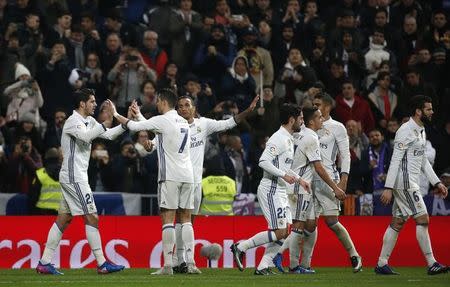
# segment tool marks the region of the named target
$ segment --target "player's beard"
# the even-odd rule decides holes
[[[426,125],[431,124],[432,120],[432,116],[426,116],[424,112],[422,110],[422,114],[421,119],[422,123],[426,124],[428,124]]]

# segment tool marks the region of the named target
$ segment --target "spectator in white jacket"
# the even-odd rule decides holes
[[[365,65],[366,69],[369,74],[369,76],[377,73],[380,65],[382,61],[389,61],[391,67],[396,67],[396,60],[394,55],[388,50],[386,48],[387,43],[386,43],[384,35],[384,31],[380,29],[375,29],[371,36],[369,38],[370,43],[369,44],[369,48],[364,55]]]
[[[37,82],[32,78],[28,69],[22,63],[17,63],[15,70],[15,78],[17,82],[7,87],[4,92],[4,95],[8,97],[10,101],[7,108],[7,120],[20,122],[27,113],[33,114],[35,119],[34,124],[39,128],[42,124],[39,113],[39,108],[42,108],[44,102],[40,88]]]

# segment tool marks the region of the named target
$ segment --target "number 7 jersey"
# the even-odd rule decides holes
[[[183,118],[174,110],[171,110],[162,115],[156,116],[144,121],[137,122],[133,121],[128,122],[127,127],[132,131],[148,130],[154,132],[156,136],[157,149],[159,166],[158,181],[169,181],[190,183],[194,183],[193,176],[193,170],[190,155],[190,148],[191,144],[190,135],[190,130],[188,122]]]

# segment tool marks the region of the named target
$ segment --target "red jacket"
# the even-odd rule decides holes
[[[148,54],[143,51],[141,51],[141,55],[145,63],[152,69],[156,71],[158,79],[163,73],[166,65],[168,61],[168,57],[166,52],[163,50],[161,48],[156,56],[156,60],[154,63]]]
[[[366,100],[361,97],[357,95],[354,96],[355,101],[351,109],[344,100],[343,95],[339,94],[336,98],[336,107],[335,109],[336,119],[344,124],[350,120],[354,120],[361,123],[364,132],[367,134],[373,129],[375,128],[375,121],[371,110],[369,104]]]

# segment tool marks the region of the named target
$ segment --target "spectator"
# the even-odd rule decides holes
[[[112,169],[110,157],[109,153],[105,145],[101,142],[97,142],[93,144],[93,145],[89,162],[88,171],[88,179],[91,190],[96,191],[110,191],[114,189],[113,182],[114,176],[112,173]]]
[[[26,20],[24,25],[18,25],[17,32],[18,37],[19,41],[19,45],[23,50],[26,56],[24,64],[30,69],[32,75],[35,75],[36,71],[36,62],[38,54],[43,54],[40,52],[43,52],[42,43],[44,36],[41,27],[41,18],[36,11],[30,11],[26,16]]]
[[[159,36],[158,42],[162,49],[166,50],[170,48],[170,42],[169,23],[172,13],[174,13],[170,3],[166,0],[159,0],[157,5],[151,8],[146,12],[142,16],[142,22],[143,26],[151,30],[156,32]]]
[[[375,195],[381,195],[384,189],[384,185],[392,154],[392,149],[390,145],[384,141],[383,133],[377,129],[375,129],[369,132],[369,145],[367,149],[363,151],[361,158],[361,162],[360,166],[361,172],[364,176],[364,186],[363,193],[372,193]]]
[[[285,13],[282,19],[282,23],[293,23],[296,35],[296,36],[300,36],[298,35],[303,31],[301,31],[304,20],[304,18],[302,14],[301,13],[301,9],[300,2],[297,0],[288,0],[286,6]]]
[[[344,70],[347,75],[347,77],[351,78],[353,82],[359,84],[365,71],[364,72],[363,55],[361,52],[360,48],[355,46],[353,37],[352,33],[348,30],[342,30],[342,40],[340,45],[336,48],[330,51],[331,57],[336,58],[342,61]]]
[[[450,168],[448,168],[441,174],[440,178],[442,183],[446,186],[449,191],[450,189]]]
[[[135,133],[133,138],[135,143],[134,146],[140,158],[142,159],[143,169],[147,171],[147,174],[145,179],[148,189],[141,193],[153,194],[157,194],[158,183],[158,161],[156,152],[149,153],[147,150],[148,146],[148,142],[153,135],[147,131],[140,131]]]
[[[218,24],[212,26],[210,35],[204,42],[200,44],[195,54],[194,63],[195,70],[200,78],[205,82],[209,82],[214,90],[217,90],[220,86],[220,81],[222,77],[227,71],[227,70],[231,65],[233,60],[236,55],[236,47],[226,39],[224,26]]]
[[[416,48],[421,46],[422,40],[422,35],[418,32],[417,27],[417,22],[415,17],[411,16],[405,16],[402,28],[403,27],[400,40],[401,46],[401,52],[399,58],[399,62],[401,70],[406,70],[409,60],[409,59],[414,52]]]
[[[171,36],[170,46],[171,44],[171,59],[176,63],[180,70],[185,71],[190,67],[192,57],[201,37],[202,19],[201,15],[197,12],[192,10],[192,0],[181,0],[179,8],[172,13],[169,18],[169,32]]]
[[[203,116],[205,115],[215,107],[216,103],[216,98],[213,94],[212,89],[206,84],[201,85],[198,78],[193,74],[187,74],[184,80],[184,89],[187,95],[191,97],[198,113]]]
[[[260,182],[263,176],[263,169],[259,168],[259,160],[265,148],[267,141],[270,138],[261,134],[256,134],[253,138],[252,146],[249,151],[250,176],[250,193],[257,194],[257,190]]]
[[[62,152],[56,148],[50,148],[45,152],[44,163],[44,167],[36,170],[36,178],[33,183],[30,193],[30,198],[32,209],[32,213],[38,215],[57,215],[58,213],[60,202],[62,198],[61,187],[59,183],[59,174],[62,162]]]
[[[56,147],[60,147],[61,145],[61,137],[64,124],[66,119],[67,119],[67,115],[65,111],[61,109],[56,109],[53,119],[53,124],[49,124],[47,127],[44,137],[44,145],[48,148]]]
[[[146,80],[142,85],[141,92],[140,101],[142,105],[151,105],[156,106],[156,84],[154,81],[150,80]]]
[[[304,2],[304,14],[302,26],[301,37],[304,39],[313,39],[315,35],[322,32],[325,24],[318,15],[318,8],[316,0],[308,0]],[[311,50],[311,42],[307,40],[306,45],[306,50]]]
[[[110,93],[110,97],[115,100],[119,113],[126,113],[126,111],[131,102],[139,98],[141,93],[140,92],[141,86],[145,80],[156,80],[156,73],[148,67],[144,62],[143,59],[138,50],[134,49],[130,49],[125,53],[120,56],[119,60],[114,67],[109,73],[107,77],[108,81],[112,83],[112,93]]]
[[[272,0],[255,0],[255,6],[249,12],[249,17],[252,23],[259,23],[264,20],[270,25],[275,33],[276,33],[281,25],[281,21],[280,16],[277,10],[271,4]],[[278,1],[273,1],[276,2]],[[272,3],[275,4],[277,3]]]
[[[132,25],[128,23],[123,21],[123,16],[118,8],[111,8],[107,13],[105,19],[103,37],[101,38],[106,38],[105,36],[113,32],[118,34],[124,46],[137,47],[138,43],[138,38],[137,33],[135,29]]]
[[[256,87],[261,87],[265,84],[272,85],[273,81],[273,65],[271,57],[269,51],[259,46],[258,47],[257,38],[258,38],[257,31],[255,27],[252,26],[247,28],[242,31],[242,37],[244,46],[238,53],[239,56],[245,56],[248,60],[249,73],[252,77],[256,83]],[[262,72],[262,83],[261,80],[261,74]]]
[[[346,74],[344,68],[344,64],[342,60],[340,59],[333,59],[330,61],[329,68],[329,72],[326,79],[325,84],[326,87],[331,96],[335,99],[337,95],[341,93],[342,91],[342,85],[346,79]]]
[[[433,50],[436,48],[443,46],[444,43],[445,33],[448,29],[448,22],[446,14],[444,10],[437,9],[439,10],[434,11],[432,16],[430,28],[424,36],[424,41],[426,44],[426,46]]]
[[[244,159],[243,148],[242,144],[241,139],[238,135],[228,135],[225,148],[222,153],[222,158],[226,172],[225,175],[232,179],[236,182],[236,190],[237,194],[249,192],[249,178],[246,163]]]
[[[15,81],[15,65],[17,62],[26,63],[26,57],[24,47],[20,47],[17,33],[13,33],[7,37],[5,36],[4,41],[4,45],[5,49],[2,49],[0,53],[0,62],[1,66],[0,71],[1,88],[4,89],[7,84],[4,83],[10,83]]]
[[[424,81],[420,76],[419,72],[415,68],[411,68],[406,71],[405,76],[406,80],[399,98],[400,113],[402,117],[408,114],[407,109],[409,101],[413,96],[418,95],[424,95],[431,98],[433,102],[433,105],[437,107],[439,104],[439,100],[436,94],[435,88],[430,84]]]
[[[168,57],[166,51],[158,46],[158,35],[155,31],[148,30],[144,32],[143,39],[143,46],[140,52],[143,59],[147,66],[154,70],[155,70],[158,78],[164,73],[164,68],[168,61]]]
[[[122,43],[119,34],[113,32],[106,36],[106,49],[102,49],[101,51],[100,58],[101,66],[105,75],[107,75],[115,65],[117,63],[122,52]]]
[[[392,72],[390,66],[389,61],[382,61],[379,66],[377,73],[367,76],[365,80],[364,79],[365,87],[366,85],[368,91],[373,91],[378,83],[377,81],[378,73],[385,72],[387,72],[390,76],[390,89],[398,95],[401,91],[403,84],[402,80],[395,74]]]
[[[55,44],[67,39],[70,35],[70,31],[72,19],[72,16],[69,10],[61,9],[57,16],[57,21],[55,25],[48,31],[46,36],[44,39],[44,46],[48,48],[52,48]]]
[[[418,1],[414,0],[402,0],[397,2],[392,5],[392,11],[390,15],[390,23],[395,26],[400,26],[402,22],[401,21],[407,16],[411,16],[417,19],[417,23],[418,27],[424,27],[424,21],[425,17],[423,9],[421,5]]]
[[[112,173],[114,181],[114,190],[116,191],[130,193],[141,193],[149,189],[148,182],[148,172],[145,167],[142,159],[137,152],[132,141],[126,140],[121,143],[120,154],[115,155],[112,160]]]
[[[272,51],[273,43],[274,38],[272,33],[272,29],[268,23],[264,20],[263,20],[258,23],[258,32],[260,36],[260,43],[262,47],[270,51]]]
[[[393,53],[386,49],[386,43],[384,33],[384,31],[380,29],[375,29],[371,37],[369,37],[370,41],[368,51],[364,54],[365,62],[365,67],[370,76],[377,73],[379,69],[380,65],[382,61],[389,61],[389,67],[397,67],[396,59]]]
[[[157,89],[169,88],[172,89],[176,91],[180,85],[181,80],[180,79],[179,71],[178,67],[174,62],[170,61],[166,64],[163,75],[158,79],[157,85]]]
[[[102,102],[107,99],[106,88],[105,89],[106,83],[105,78],[106,76],[101,68],[100,63],[99,55],[93,52],[87,53],[86,62],[86,66],[84,70],[87,80],[85,84],[86,88],[94,89],[96,92],[96,99],[98,102]]]
[[[258,135],[262,135],[268,137],[270,136],[279,129],[280,117],[280,107],[281,103],[278,97],[274,97],[272,89],[270,86],[265,86],[263,92],[263,105],[252,111],[248,117],[248,121],[253,129],[254,134]],[[258,162],[256,162],[256,166],[258,166]]]
[[[272,57],[273,61],[275,75],[278,75],[285,65],[289,55],[289,50],[295,45],[294,40],[294,27],[289,23],[283,25],[281,29],[281,39],[274,42],[274,46],[272,47],[272,51],[277,51],[276,53],[272,53]],[[270,84],[266,83],[268,85]]]
[[[394,26],[389,24],[388,10],[385,8],[378,8],[375,12],[373,19],[374,19],[373,25],[374,26],[367,30],[367,34],[373,34],[373,31],[380,29],[384,32],[385,39],[387,44],[386,48],[391,51],[397,56],[401,51],[400,44],[398,40],[400,37],[400,32],[399,30],[400,26]]]
[[[392,150],[394,147],[394,143],[395,135],[400,126],[400,125],[397,119],[395,118],[390,118],[387,123],[387,126],[385,134],[385,138],[386,142],[388,142]]]
[[[336,28],[330,31],[329,41],[330,49],[335,49],[339,47],[340,39],[342,39],[344,31],[350,33],[352,37],[352,42],[354,49],[359,50],[362,48],[363,41],[364,37],[362,35],[360,29],[356,28],[356,24],[355,13],[349,9],[345,9],[340,12],[340,16],[338,24]]]
[[[87,64],[85,60],[89,52],[100,52],[100,40],[96,40],[92,39],[90,41],[86,41],[85,35],[80,25],[73,25],[72,30],[68,39],[66,43],[67,54],[72,66],[80,69],[84,69]]]
[[[59,41],[60,42],[55,42],[52,48],[50,58],[46,64],[42,68],[39,74],[42,88],[45,91],[44,96],[45,105],[41,108],[43,120],[50,121],[53,114],[57,107],[60,107],[66,110],[71,110],[73,106],[73,101],[71,97],[68,93],[72,90],[70,85],[67,79],[69,78],[72,68],[66,54],[66,50],[63,42]]]
[[[17,127],[13,127],[10,131],[10,138],[14,141],[21,137],[25,136],[31,140],[33,146],[37,151],[42,153],[45,151],[41,137],[42,131],[37,128],[35,121],[35,117],[32,113],[28,113],[23,116],[22,120],[18,123]]]
[[[5,89],[4,93],[10,100],[6,113],[8,118],[18,121],[22,121],[25,115],[30,114],[34,117],[33,122],[39,128],[41,125],[41,120],[39,110],[43,105],[44,101],[39,85],[36,80],[32,79],[29,71],[21,62],[16,64],[15,78],[17,82],[9,86]]]
[[[329,70],[329,64],[331,57],[330,52],[327,47],[326,38],[323,32],[314,35],[314,43],[311,50],[309,52],[309,57],[311,66],[315,71],[319,80],[323,82],[326,82],[328,76]]]
[[[30,190],[32,183],[35,179],[36,175],[36,170],[42,167],[42,161],[39,152],[33,147],[31,139],[26,136],[20,138],[14,146],[13,152],[9,159],[7,167],[7,176],[8,192],[13,193],[19,193],[28,194]]]
[[[249,74],[247,57],[246,59],[244,56],[237,56],[233,62],[232,66],[229,70],[224,76],[222,81],[222,86],[218,95],[218,101],[220,102],[228,100],[235,102],[237,105],[239,110],[245,110],[251,102],[255,95],[256,85],[254,79]]]
[[[360,123],[364,132],[367,133],[375,127],[375,121],[368,102],[357,93],[352,82],[348,80],[343,82],[342,89],[342,93],[336,97],[336,110],[335,108],[336,119],[342,122],[346,122],[350,120],[354,120]]]
[[[368,147],[369,143],[366,135],[362,131],[361,124],[353,120],[347,120],[346,125],[347,133],[349,137],[349,143],[351,160],[350,167],[351,171],[349,175],[347,189],[347,193],[361,195],[364,188],[363,185],[363,174],[361,171],[361,160],[363,152]]]
[[[389,73],[385,72],[379,72],[377,79],[377,85],[373,91],[368,95],[369,101],[371,104],[374,117],[378,126],[385,130],[387,126],[387,122],[393,115],[397,105],[397,96],[390,88],[390,77]]]
[[[97,29],[94,14],[88,11],[84,11],[85,12],[82,12],[80,18],[81,16],[80,25],[82,30],[85,36],[85,42],[87,42],[90,47],[95,45],[91,43],[98,43],[98,41],[101,41],[100,35]]]
[[[430,51],[428,48],[418,48],[414,58],[410,58],[409,66],[414,66],[414,67],[419,73],[421,77],[424,81],[429,82],[433,80],[434,78],[438,77],[438,72],[434,69],[436,68],[431,60],[432,58]]]

